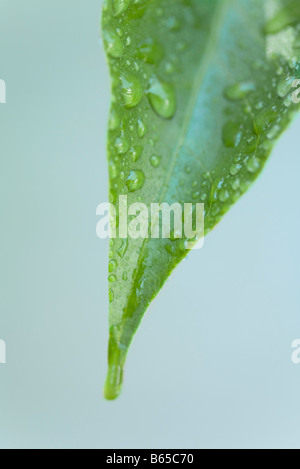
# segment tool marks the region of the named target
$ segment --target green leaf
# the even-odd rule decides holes
[[[259,175],[277,138],[287,126],[300,106],[292,101],[293,82],[299,75],[299,28],[300,14],[298,1],[255,0],[109,0],[104,4],[103,21],[103,34],[112,80],[112,100],[108,142],[108,156],[110,176],[110,201],[118,208],[119,195],[128,195],[128,204],[142,202],[149,207],[151,203],[205,203],[205,233],[209,232]],[[105,393],[106,399],[114,399],[120,394],[123,370],[128,348],[146,310],[174,268],[188,253],[185,240],[169,239],[112,239],[110,245],[110,261],[109,364]]]

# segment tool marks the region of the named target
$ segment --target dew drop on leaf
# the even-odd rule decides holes
[[[113,4],[113,6],[114,16],[118,16],[125,12],[132,2],[132,0],[112,0]]]
[[[286,97],[286,96],[291,89],[294,79],[289,77],[285,79],[280,81],[278,85],[277,90],[278,96],[282,98]]]
[[[145,176],[143,171],[141,170],[134,170],[130,171],[129,175],[126,181],[127,189],[128,187],[129,192],[133,192],[143,187],[143,185],[145,180]]]
[[[259,135],[265,130],[269,128],[273,122],[277,119],[277,115],[276,108],[274,107],[269,109],[264,109],[255,117],[254,124],[254,128],[258,135]]]
[[[109,289],[109,302],[112,303],[114,299],[114,293],[112,289]]]
[[[118,154],[121,155],[127,152],[129,148],[129,142],[124,135],[121,135],[121,137],[118,137],[115,141],[115,147],[117,151]]]
[[[123,55],[124,51],[122,42],[118,34],[110,29],[106,29],[103,33],[103,38],[105,47],[107,52],[111,57],[116,58],[121,58]]]
[[[122,88],[121,88],[124,104],[126,108],[132,108],[138,105],[141,100],[143,96],[143,86],[138,76],[133,73],[126,72],[128,73],[121,75],[120,79],[121,81]]]
[[[224,189],[220,191],[219,196],[219,200],[222,202],[224,202],[228,200],[230,196],[229,192],[226,190]]]
[[[156,113],[162,118],[169,119],[173,117],[176,111],[176,97],[174,89],[172,85],[161,81],[156,77],[151,79],[149,88],[147,92],[150,103]]]
[[[132,149],[129,150],[129,154],[134,162],[138,161],[140,158],[142,154],[143,148],[141,145],[136,145],[130,148]]]
[[[152,39],[148,39],[138,47],[137,52],[137,57],[138,57],[144,61],[144,62],[152,64],[156,64],[160,62],[164,55],[164,50],[162,46],[157,42]]]
[[[234,191],[238,190],[240,186],[240,179],[238,178],[232,182],[231,186]]]
[[[138,136],[141,138],[143,138],[145,135],[147,131],[147,129],[145,123],[142,121],[144,120],[138,119]]]
[[[241,141],[242,133],[240,129],[240,124],[238,123],[233,122],[229,121],[223,127],[223,132],[222,134],[223,138],[223,142],[226,147],[231,148],[237,147]]]
[[[151,155],[150,161],[151,165],[155,168],[159,167],[161,159],[159,156],[155,155],[153,155],[152,157]]]
[[[241,164],[236,163],[231,166],[230,171],[231,175],[234,176],[241,170],[242,166]]]
[[[117,252],[121,259],[122,258],[123,258],[127,250],[128,246],[128,239],[124,239],[123,238],[122,243],[120,247]]]
[[[247,170],[252,173],[254,173],[259,170],[260,166],[260,161],[254,156],[250,158],[247,163]]]
[[[110,273],[114,271],[117,267],[118,265],[116,260],[112,259],[109,262],[108,269]]]

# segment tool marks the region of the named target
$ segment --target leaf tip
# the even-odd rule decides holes
[[[119,397],[121,390],[123,378],[123,368],[119,365],[111,365],[110,363],[108,370],[107,376],[104,389],[104,396],[106,400],[114,400]]]

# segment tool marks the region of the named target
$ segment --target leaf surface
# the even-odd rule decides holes
[[[299,76],[300,36],[299,30],[300,14],[299,1],[259,0],[106,0],[103,13],[103,36],[112,78],[112,98],[108,142],[108,156],[110,180],[110,201],[118,210],[119,196],[128,195],[128,205],[142,202],[149,207],[151,203],[205,203],[205,233],[209,232],[255,180],[264,166],[276,140],[299,109],[299,104],[293,101],[293,85]],[[119,395],[128,348],[146,310],[174,268],[188,253],[185,239],[112,239],[110,243],[109,278],[109,297],[110,301],[109,322],[110,332],[108,362],[109,366],[105,389],[106,399],[114,399]]]

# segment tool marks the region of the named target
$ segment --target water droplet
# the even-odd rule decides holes
[[[126,45],[127,47],[130,46],[131,42],[131,39],[129,35],[126,39]]]
[[[129,192],[133,192],[137,190],[142,188],[145,180],[145,176],[143,171],[141,170],[134,170],[130,171],[129,175],[126,181],[127,189],[128,187]]]
[[[247,163],[247,170],[252,173],[253,173],[257,172],[260,167],[260,161],[254,156],[250,158]]]
[[[103,33],[103,38],[105,47],[107,52],[111,57],[116,58],[121,58],[123,55],[124,51],[122,42],[118,34],[110,29],[105,29]]]
[[[114,16],[118,16],[125,12],[128,8],[132,2],[132,0],[113,0],[113,4]]]
[[[201,192],[197,191],[192,194],[192,198],[195,200],[199,198],[200,197],[200,193]]]
[[[274,107],[267,109],[262,110],[255,118],[254,121],[254,128],[255,132],[259,135],[265,130],[269,128],[273,122],[277,119],[277,114],[275,106]]]
[[[219,200],[222,202],[224,202],[228,200],[230,196],[229,192],[226,190],[224,189],[220,191],[219,196]]]
[[[150,161],[151,165],[155,168],[156,168],[160,165],[161,159],[159,156],[155,155],[153,155],[152,157],[151,155]]]
[[[247,191],[251,185],[252,182],[250,181],[242,181],[240,184],[240,189],[243,193]]]
[[[111,275],[108,277],[108,281],[111,283],[115,282],[117,279],[115,275]]]
[[[110,273],[114,271],[117,268],[118,264],[116,260],[112,259],[109,262],[108,269]]]
[[[176,31],[180,30],[181,26],[180,20],[175,16],[169,16],[171,17],[167,18],[166,23],[167,28],[171,31]]]
[[[143,138],[145,135],[147,131],[147,128],[144,122],[140,119],[138,119],[138,136],[141,138]]]
[[[242,166],[241,164],[233,164],[230,169],[230,172],[232,176],[234,176],[241,170]]]
[[[112,303],[114,299],[114,293],[112,289],[109,289],[109,302]]]
[[[162,46],[158,43],[152,39],[148,39],[148,40],[139,46],[137,50],[137,56],[145,62],[151,64],[155,64],[159,63],[162,59],[164,55],[164,50]]]
[[[280,131],[280,127],[279,125],[275,125],[268,133],[267,136],[270,140],[274,139],[279,133]]]
[[[220,207],[219,206],[214,204],[213,206],[212,204],[211,213],[214,218],[220,211]]]
[[[127,72],[129,73],[124,74],[120,77],[122,88],[122,94],[124,102],[126,108],[132,108],[138,105],[141,100],[143,96],[143,86],[139,78],[135,74]]]
[[[120,247],[117,252],[120,257],[123,258],[127,250],[128,246],[128,240],[127,238],[122,240],[122,243]]]
[[[242,134],[239,123],[234,123],[236,122],[229,121],[224,125],[223,130],[223,142],[225,146],[229,148],[233,148],[238,146],[241,140]]]
[[[203,201],[204,202],[207,198],[207,194],[205,193],[204,192],[201,196],[201,201]]]
[[[150,86],[147,92],[150,103],[157,114],[162,118],[169,119],[173,117],[175,113],[176,109],[176,97],[174,89],[172,85],[161,81],[157,78],[151,78]]]
[[[294,79],[295,78],[290,78],[290,77],[280,81],[278,85],[277,90],[278,96],[282,98],[286,97],[289,91],[291,90]]]
[[[165,73],[169,75],[174,74],[176,70],[175,65],[171,62],[166,62],[164,66]]]
[[[122,278],[125,282],[128,278],[128,275],[126,271],[124,271],[122,275]]]
[[[132,159],[134,162],[138,161],[142,154],[143,148],[141,145],[135,145],[129,150],[129,154]]]
[[[250,153],[256,150],[259,140],[259,138],[256,134],[254,137],[254,135],[247,139],[247,143],[248,147],[247,148],[247,152]]]
[[[240,186],[240,180],[238,177],[236,180],[232,182],[231,186],[234,191],[238,190]]]
[[[124,135],[123,133],[122,135],[115,140],[115,147],[117,151],[118,154],[121,155],[127,152],[129,148],[129,142]]]
[[[248,96],[251,92],[255,90],[255,85],[251,82],[243,82],[241,83],[237,83],[230,86],[226,88],[225,93],[225,97],[230,100],[235,101],[237,101],[243,99]]]
[[[289,94],[284,100],[283,102],[285,107],[287,107],[287,108],[291,106],[293,103],[293,95],[291,94]]]

